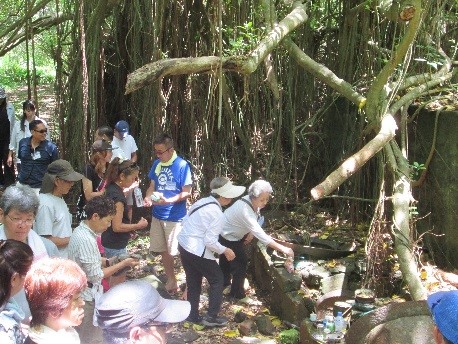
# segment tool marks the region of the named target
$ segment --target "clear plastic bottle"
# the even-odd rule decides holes
[[[339,311],[336,316],[334,322],[335,328],[335,332],[343,332],[346,328],[346,322],[342,315],[342,312]]]
[[[326,329],[327,327],[330,331],[330,333],[333,333],[335,330],[334,317],[331,315],[326,315],[325,320],[326,318]]]
[[[144,206],[143,201],[143,197],[141,189],[138,187],[136,187],[133,192],[135,197],[136,206],[138,207],[142,207]]]
[[[317,325],[317,330],[314,336],[316,340],[323,341],[325,339],[324,335],[325,337],[324,329],[324,325],[320,323],[320,324]]]

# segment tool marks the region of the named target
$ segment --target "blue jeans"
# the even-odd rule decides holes
[[[104,247],[105,252],[105,256],[106,258],[110,258],[116,256],[124,254],[127,254],[127,249],[125,248],[119,249],[115,249]]]

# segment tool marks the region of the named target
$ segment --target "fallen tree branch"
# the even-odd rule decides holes
[[[387,115],[382,119],[381,128],[378,134],[360,150],[347,159],[333,172],[322,182],[311,190],[312,198],[316,200],[323,198],[331,193],[346,180],[357,171],[370,159],[378,152],[393,138],[394,138],[397,127],[395,120],[392,115]]]
[[[352,88],[351,84],[340,78],[336,75],[327,67],[315,61],[302,51],[294,42],[287,38],[284,43],[289,52],[296,62],[307,71],[318,79],[324,82],[359,107],[362,108],[366,102],[366,98],[357,92]]]
[[[308,18],[305,10],[306,6],[299,2],[290,13],[281,21],[261,40],[256,49],[251,52],[248,56],[239,56],[223,57],[222,62],[219,56],[213,56],[186,58],[163,59],[145,65],[131,73],[127,77],[126,89],[125,94],[128,94],[153,83],[157,80],[166,76],[188,74],[215,72],[222,66],[223,71],[234,71],[246,75],[254,72],[265,59],[285,38],[289,34],[304,23]]]

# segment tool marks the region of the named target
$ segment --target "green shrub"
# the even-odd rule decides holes
[[[280,342],[282,344],[295,344],[299,343],[299,331],[293,328],[286,330],[280,332],[279,336]]]

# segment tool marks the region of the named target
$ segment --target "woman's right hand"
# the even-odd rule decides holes
[[[146,227],[147,227],[148,223],[148,222],[145,218],[141,217],[141,218],[137,223],[138,228],[136,229],[142,229]]]
[[[12,156],[9,155],[7,159],[7,164],[10,168],[11,167],[13,163],[13,159]]]
[[[232,249],[228,248],[227,247],[223,253],[228,261],[232,261],[235,257],[235,254]]]
[[[139,264],[139,260],[134,258],[128,258],[123,261],[124,265],[124,267],[134,267],[138,265]]]

